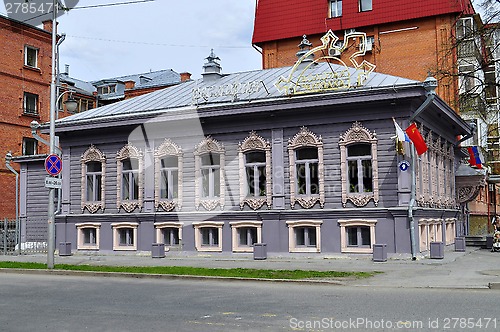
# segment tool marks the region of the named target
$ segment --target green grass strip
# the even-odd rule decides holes
[[[187,267],[179,266],[114,266],[92,265],[81,265],[55,264],[55,270],[85,271],[100,272],[117,272],[126,273],[149,274],[183,275],[196,276],[207,276],[226,277],[249,278],[282,279],[290,279],[294,280],[301,279],[317,279],[340,278],[365,278],[370,277],[379,272],[355,272],[333,271],[295,270],[275,270],[263,269],[233,268],[229,269],[219,268]],[[47,269],[46,264],[40,263],[12,262],[6,261],[0,263],[0,268],[37,269]]]

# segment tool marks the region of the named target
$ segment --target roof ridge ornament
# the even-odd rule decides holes
[[[303,35],[303,42],[298,46],[302,49],[296,55],[302,54],[290,71],[288,77],[281,77],[275,84],[276,88],[284,94],[289,95],[341,90],[363,86],[376,66],[364,59],[360,63],[358,58],[366,55],[366,33],[353,31],[345,34],[343,42],[330,30],[321,38],[322,45],[318,46],[306,51],[306,47],[313,45]],[[331,72],[325,73],[308,73],[307,70],[319,62],[335,63],[338,67],[330,66]],[[361,47],[348,57],[353,67],[349,67],[341,58],[342,53],[347,49],[351,43],[355,43],[359,40]],[[310,61],[314,55],[318,55],[315,60]]]

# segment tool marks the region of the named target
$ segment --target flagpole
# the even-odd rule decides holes
[[[411,248],[412,260],[416,260],[416,251],[415,228],[415,223],[413,214],[413,210],[416,202],[416,157],[415,148],[414,144],[410,144],[410,152],[412,165],[411,168],[411,179],[412,183],[411,187],[410,200],[408,208],[408,216],[410,223],[410,238]]]

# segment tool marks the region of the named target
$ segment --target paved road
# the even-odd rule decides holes
[[[327,285],[277,283],[264,282],[169,280],[43,275],[0,274],[0,330],[5,331],[218,331],[322,331],[345,330],[350,327],[360,330],[394,330],[399,322],[414,331],[496,331],[500,330],[500,318],[488,320],[497,317],[500,292],[486,289],[475,290],[375,288]]]

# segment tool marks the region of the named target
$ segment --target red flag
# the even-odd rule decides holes
[[[412,123],[405,131],[410,139],[413,143],[416,149],[418,155],[420,155],[427,151],[427,146],[423,138],[417,128],[416,124]]]

